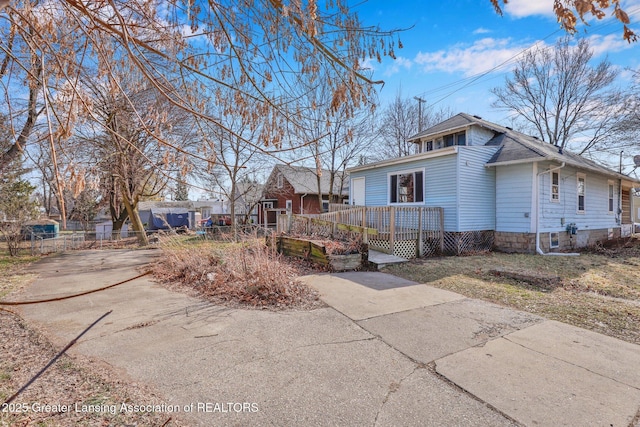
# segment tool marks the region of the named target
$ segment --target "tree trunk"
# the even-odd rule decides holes
[[[121,184],[123,200],[125,207],[132,224],[133,229],[136,234],[140,246],[147,246],[149,243],[143,224],[140,218],[137,206],[137,202],[131,200],[129,192],[126,186],[126,183],[122,182]]]

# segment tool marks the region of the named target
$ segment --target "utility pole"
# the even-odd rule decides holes
[[[419,115],[418,132],[421,132],[423,129],[423,124],[422,107],[422,103],[426,102],[426,100],[417,96],[413,98],[418,101],[419,111]]]

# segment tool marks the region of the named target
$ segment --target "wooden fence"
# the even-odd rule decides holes
[[[281,215],[278,219],[278,232],[286,232],[300,235],[329,237],[333,238],[343,235],[360,234],[363,240],[371,248],[406,258],[410,258],[440,254],[444,251],[444,224],[443,209],[438,207],[396,207],[392,206],[370,207],[340,205],[343,209],[317,215]]]

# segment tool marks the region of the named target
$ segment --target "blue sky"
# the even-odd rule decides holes
[[[404,48],[397,51],[398,60],[385,59],[382,63],[368,63],[374,70],[374,78],[385,80],[385,85],[380,91],[380,99],[383,103],[393,98],[400,89],[404,98],[418,96],[437,107],[449,107],[455,112],[467,112],[501,124],[508,124],[508,113],[490,108],[493,97],[489,89],[503,84],[519,54],[535,45],[542,46],[553,46],[557,39],[567,34],[560,29],[553,13],[553,0],[511,0],[503,9],[503,17],[496,14],[489,0],[424,1],[414,0],[399,2],[370,0],[355,7],[365,25],[379,25],[382,29],[411,28],[401,35]],[[629,72],[624,71],[625,67],[636,68],[640,65],[640,42],[629,44],[622,39],[622,25],[610,17],[603,20],[591,20],[589,26],[580,25],[578,36],[589,38],[594,52],[594,62],[606,58],[623,71],[617,83],[622,86],[629,85]],[[640,34],[640,0],[629,0],[622,3],[632,22],[630,26]]]

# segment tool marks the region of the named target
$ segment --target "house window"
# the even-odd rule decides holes
[[[292,211],[292,200],[286,200],[286,209],[287,213],[291,213]]]
[[[425,151],[433,151],[434,147],[433,142],[433,140],[426,142],[426,146]]]
[[[264,210],[273,209],[273,202],[263,202],[263,208]]]
[[[583,174],[577,174],[577,213],[585,213],[585,202],[586,180],[586,176]]]
[[[280,172],[277,176],[277,188],[282,189],[284,185],[284,178],[282,174]]]
[[[460,146],[462,146],[466,145],[466,134],[465,132],[461,132],[461,133],[456,134],[456,144]]]
[[[559,202],[559,172],[551,172],[551,202]]]
[[[390,185],[390,203],[420,203],[424,201],[423,180],[423,171],[412,171],[389,175]]]
[[[328,212],[329,210],[329,200],[330,199],[322,197],[322,212]]]
[[[613,181],[608,181],[608,211],[611,215],[614,211],[614,193],[615,195],[614,185]]]
[[[454,144],[454,136],[453,134],[451,135],[446,135],[444,138],[445,147],[453,146]]]
[[[559,246],[559,233],[557,232],[551,232],[550,235],[550,248],[558,248]]]

